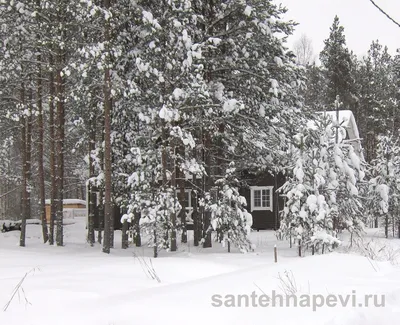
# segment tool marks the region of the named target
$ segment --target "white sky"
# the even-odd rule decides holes
[[[323,41],[329,37],[330,30],[329,29],[333,22],[334,16],[338,15],[341,24],[345,29],[345,34],[348,48],[353,51],[359,56],[366,54],[372,41],[378,39],[382,45],[387,45],[391,54],[395,54],[397,48],[400,48],[400,28],[391,21],[385,16],[368,0],[274,0],[275,3],[280,3],[289,9],[285,16],[285,20],[291,19],[299,23],[295,31],[294,35],[289,38],[288,42],[289,48],[303,33],[312,40],[314,52],[317,56],[322,49],[324,45]],[[375,0],[375,3],[388,13],[388,14],[400,24],[400,0]]]

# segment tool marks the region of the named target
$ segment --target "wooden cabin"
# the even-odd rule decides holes
[[[252,214],[253,220],[252,229],[259,230],[272,229],[277,230],[280,226],[280,212],[284,207],[284,197],[276,191],[286,182],[286,178],[282,173],[273,174],[266,171],[254,171],[242,170],[240,176],[240,180],[242,184],[239,190],[240,194],[245,197],[247,204],[246,208],[248,212]],[[340,141],[351,140],[356,152],[363,161],[363,154],[361,144],[359,140],[359,134],[356,122],[353,113],[349,110],[341,110],[339,113],[339,123],[341,126]],[[185,198],[186,224],[187,230],[193,230],[193,219],[192,221],[193,206],[196,204],[192,189],[191,175],[185,173]],[[95,229],[102,229],[104,217],[104,210],[97,200],[94,213],[95,215]],[[115,205],[113,210],[114,218],[114,229],[121,229],[122,226],[120,220],[122,214],[119,208]],[[337,111],[325,111],[315,113],[329,115],[335,122],[337,115]],[[315,121],[309,121],[308,127],[316,127]],[[218,179],[221,175],[217,173],[211,173]]]
[[[252,214],[253,220],[252,228],[256,230],[272,229],[277,230],[280,226],[280,220],[279,213],[283,208],[284,202],[282,197],[277,193],[277,189],[283,185],[285,181],[285,177],[281,174],[273,175],[267,172],[263,172],[253,173],[245,171],[241,176],[244,186],[240,188],[239,193],[244,196],[247,202],[247,211]]]
[[[63,202],[63,210],[64,218],[71,219],[79,217],[86,217],[87,213],[86,205],[86,201],[85,200],[77,199],[64,199]],[[46,221],[49,223],[50,222],[51,200],[45,200],[46,217]]]
[[[257,230],[266,229],[278,229],[280,225],[280,212],[284,206],[284,198],[277,191],[285,182],[285,176],[282,174],[273,175],[267,172],[260,172],[254,173],[246,172],[242,172],[241,179],[245,185],[240,190],[240,194],[246,198],[247,204],[247,210],[253,215],[253,223],[252,228]],[[317,112],[317,114],[323,114],[329,116],[335,122],[338,114],[341,127],[340,141],[351,140],[355,151],[362,160],[364,160],[362,148],[357,125],[352,111],[348,110],[340,110],[339,112],[331,111]],[[309,121],[309,127],[315,126],[315,121]]]

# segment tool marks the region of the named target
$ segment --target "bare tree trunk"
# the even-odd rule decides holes
[[[103,230],[99,229],[97,238],[97,242],[100,244],[102,244],[103,237],[102,236],[102,231]]]
[[[26,223],[28,191],[27,168],[27,147],[26,143],[27,135],[26,124],[26,118],[23,114],[20,120],[21,122],[21,143],[22,165],[22,180],[23,185],[22,192],[22,196],[21,223],[20,246],[25,247],[26,229]],[[23,83],[21,86],[21,104],[25,107],[25,87]]]
[[[88,241],[91,246],[93,246],[95,242],[94,220],[95,217],[96,193],[94,192],[91,184],[89,182],[88,187],[88,199],[87,197],[88,205]]]
[[[185,176],[184,172],[181,172],[180,168],[176,166],[175,171],[176,175],[179,175],[179,192],[178,199],[180,204],[182,208],[179,214],[179,218],[181,222],[181,228],[182,232],[181,237],[181,242],[183,243],[187,243],[187,237],[186,220],[186,216],[185,203],[188,204],[188,202],[185,202]],[[184,157],[184,147],[181,146],[179,152],[180,156]]]
[[[57,191],[56,217],[57,221],[57,229],[56,240],[57,246],[64,246],[63,221],[63,210],[64,188],[64,102],[62,84],[63,80],[60,74],[61,71],[58,71],[57,76],[57,83],[56,85],[58,101],[57,102],[57,127],[56,131],[57,137],[56,145],[57,157],[57,168],[56,172],[57,178],[56,177]]]
[[[134,238],[136,247],[141,247],[141,242],[140,225],[140,218],[141,216],[139,212],[135,212],[134,219]]]
[[[204,135],[203,158],[205,162],[206,173],[203,177],[203,191],[204,193],[211,190],[210,182],[211,170],[211,160],[210,158],[211,142],[210,134],[207,130]],[[211,234],[210,225],[211,227],[211,216],[210,212],[203,209],[203,237],[204,239],[203,248],[207,248],[212,247]]]
[[[198,189],[194,190],[192,190],[191,194],[192,202],[192,206],[193,210],[192,214],[193,224],[193,232],[194,246],[199,246],[199,242],[201,237],[201,226],[199,220],[199,214],[197,205],[198,199]],[[192,179],[194,188],[195,186],[196,188],[198,184],[196,174],[193,174]],[[193,152],[194,159],[197,159],[197,149],[195,148],[194,147]]]
[[[153,255],[154,258],[157,258],[158,256],[157,238],[158,236],[157,237],[157,233],[156,229],[153,230],[154,240]]]
[[[111,232],[113,232],[112,211],[112,168],[111,145],[111,114],[112,110],[111,89],[111,80],[109,67],[106,67],[104,74],[104,127],[105,131],[104,136],[105,140],[104,159],[105,195],[104,208],[105,206],[104,221],[104,229],[103,252],[106,253],[110,253],[111,243]],[[104,28],[104,39],[107,46],[110,39],[109,22],[106,20]],[[107,11],[110,7],[110,0],[104,0],[104,6]]]
[[[49,239],[46,216],[45,199],[46,194],[45,193],[44,165],[44,126],[42,98],[42,77],[41,56],[40,49],[37,49],[37,62],[38,60],[37,69],[37,101],[36,99],[38,114],[38,158],[39,193],[40,209],[40,216],[42,227],[43,242],[46,243]],[[40,0],[36,0],[37,8],[40,8]]]
[[[388,238],[389,226],[389,217],[387,213],[385,216],[385,238]]]
[[[115,202],[114,202],[111,197],[111,211],[110,228],[110,248],[114,248],[114,233],[115,227],[114,229],[115,215],[115,206],[116,206]],[[112,192],[113,194],[113,189]]]
[[[302,255],[302,242],[299,238],[298,243],[298,256],[301,257]]]
[[[392,222],[391,220],[392,224],[392,234],[394,238],[395,236],[395,221],[394,214],[392,214]]]
[[[31,163],[32,155],[32,122],[33,118],[32,117],[33,109],[32,111],[33,99],[33,90],[29,88],[29,96],[28,111],[26,131],[26,169],[27,189],[27,193],[26,202],[27,206],[26,215],[26,219],[31,219],[31,199],[32,177],[31,169],[32,161]]]
[[[177,249],[177,242],[176,221],[176,217],[177,217],[175,209],[176,204],[176,169],[177,171],[176,164],[176,148],[174,144],[172,147],[173,151],[174,167],[173,165],[171,180],[171,186],[173,190],[173,195],[174,207],[174,211],[171,215],[171,251],[176,251]]]
[[[61,75],[61,69],[57,69],[56,82],[57,104],[57,121],[56,136],[57,164],[57,168],[56,172],[57,176],[56,182],[57,186],[57,204],[56,215],[57,223],[56,242],[57,246],[63,246],[63,207],[64,185],[64,142],[65,138],[64,129],[65,122],[64,101],[64,81]],[[61,53],[59,53],[59,64],[61,65],[63,61],[63,57]]]
[[[158,242],[157,225],[158,221],[157,219],[157,215],[156,213],[155,217],[153,233],[153,245],[154,243],[153,250],[153,257],[156,258],[158,257]],[[153,201],[154,199],[154,193],[153,195]]]
[[[161,152],[162,158],[162,181],[163,185],[162,185],[164,192],[167,185],[167,168],[168,170],[167,164],[167,160],[168,156],[166,144],[167,140],[166,135],[166,131],[164,125],[162,127],[162,154]],[[167,231],[165,231],[164,241],[167,243],[169,238],[169,223],[170,219],[166,218],[167,220]],[[154,229],[158,228],[156,223],[155,225]],[[171,215],[167,217],[171,218]],[[157,224],[157,219],[156,218],[156,222]]]
[[[54,74],[52,70],[50,70],[49,75],[49,119],[50,153],[50,163],[51,185],[50,198],[51,200],[49,222],[49,244],[54,245],[55,238],[54,233],[56,210],[56,196],[57,192],[56,177],[56,159],[55,152],[56,148],[55,131],[55,107],[54,103],[55,93],[55,87]],[[52,68],[54,64],[52,56],[50,54],[49,63]]]
[[[87,200],[89,209],[88,210],[88,241],[91,246],[93,246],[95,241],[94,222],[95,215],[96,197],[96,193],[93,192],[93,186],[89,181],[88,185],[88,196]],[[91,154],[95,148],[96,134],[96,126],[95,119],[91,119],[89,123],[90,127],[89,138],[89,153],[88,157],[89,165],[89,179],[94,176],[94,169],[93,160]]]
[[[127,221],[125,219],[122,225],[122,241],[121,245],[122,249],[127,249],[128,247],[128,232],[129,226]]]
[[[400,240],[400,221],[398,221],[398,237]]]

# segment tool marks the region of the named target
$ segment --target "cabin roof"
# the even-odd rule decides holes
[[[339,123],[341,127],[339,131],[339,141],[348,140],[353,140],[352,144],[356,152],[360,158],[364,159],[362,150],[361,141],[358,128],[353,112],[350,110],[339,110]],[[316,114],[328,116],[332,119],[333,122],[336,122],[337,118],[337,111],[317,111]],[[306,124],[310,128],[315,128],[316,126],[315,120],[311,120]]]
[[[86,202],[85,200],[77,199],[63,199],[63,205],[67,205],[78,204],[85,205],[86,207]],[[45,204],[51,204],[51,200],[50,199],[46,199],[48,200],[45,200]]]

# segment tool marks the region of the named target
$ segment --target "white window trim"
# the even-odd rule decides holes
[[[187,221],[192,221],[193,206],[192,205],[192,189],[185,189],[185,193],[188,193],[188,205],[189,206],[185,207],[186,213],[186,217]]]
[[[184,192],[188,194],[188,206],[183,208],[186,210],[187,217],[191,219],[192,213],[193,213],[192,198],[192,189],[185,188]],[[177,196],[180,190],[177,187],[176,192],[176,194]]]
[[[250,192],[251,198],[250,196],[251,202],[251,212],[254,211],[261,211],[259,210],[266,211],[273,211],[273,186],[250,186],[251,194]],[[269,190],[270,192],[270,206],[266,207],[255,207],[254,200],[254,191],[256,191],[257,190],[261,190],[259,191],[265,190]]]
[[[191,197],[192,195],[191,194],[192,190],[190,189],[185,189],[185,193],[189,194],[188,195],[188,206],[186,207],[185,208],[189,210],[193,209],[192,204],[192,197]]]

